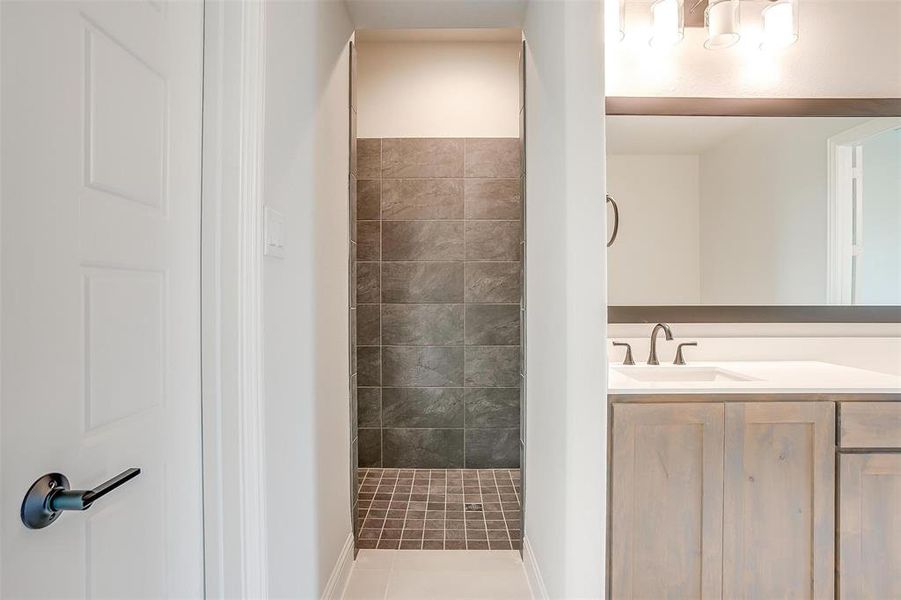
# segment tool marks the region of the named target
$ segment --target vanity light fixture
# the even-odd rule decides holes
[[[721,49],[731,47],[740,40],[740,0],[711,0],[704,12],[704,19],[707,38],[704,43],[704,47],[708,49]]]
[[[625,34],[625,0],[605,0],[605,18],[607,34],[607,38],[618,42],[623,41]]]
[[[763,50],[780,49],[791,45],[798,40],[798,0],[776,0],[762,10],[763,24],[763,41],[759,47]]]
[[[650,8],[651,28],[650,47],[663,48],[677,45],[684,37],[684,27],[705,27],[706,33],[705,48],[715,50],[728,48],[737,44],[741,38],[741,0],[689,0],[687,11],[683,0],[654,0]],[[798,40],[799,0],[770,0],[769,5],[762,9],[763,28],[761,50],[781,49],[791,45]],[[625,38],[625,0],[605,0],[606,38],[617,43]]]
[[[683,39],[684,30],[683,9],[683,0],[656,0],[651,6],[652,22],[652,36],[649,42],[652,47],[662,47],[673,46]]]

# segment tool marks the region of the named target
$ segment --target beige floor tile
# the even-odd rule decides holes
[[[522,568],[518,571],[392,571],[385,599],[396,600],[529,600],[530,594]]]
[[[359,551],[354,562],[354,568],[360,570],[391,570],[394,564],[398,551],[390,550],[364,549]]]
[[[522,570],[522,563],[518,552],[514,551],[464,550],[444,551],[425,550],[401,552],[397,554],[394,564],[395,571],[513,571]]]
[[[391,570],[360,569],[354,568],[351,573],[350,579],[342,597],[345,600],[384,600],[391,573]]]

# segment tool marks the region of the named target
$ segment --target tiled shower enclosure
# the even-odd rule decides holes
[[[360,468],[477,469],[518,468],[520,459],[520,423],[522,255],[522,176],[520,142],[515,138],[469,139],[453,138],[357,139],[356,152],[356,328],[358,457]]]

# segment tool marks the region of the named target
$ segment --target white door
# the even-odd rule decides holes
[[[3,598],[195,598],[203,595],[200,411],[199,265],[202,48],[202,5],[198,2],[88,2],[78,0],[56,2],[0,1],[2,36],[2,212],[0,216],[2,369],[0,373],[0,482],[2,489],[0,580]],[[143,472],[82,512],[66,512],[45,529],[26,529],[19,516],[21,500],[33,481],[49,471],[65,474],[74,488],[92,488],[131,466]]]

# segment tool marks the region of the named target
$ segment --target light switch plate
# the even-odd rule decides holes
[[[285,219],[284,215],[269,207],[264,207],[264,238],[265,242],[264,255],[276,258],[285,258]]]

